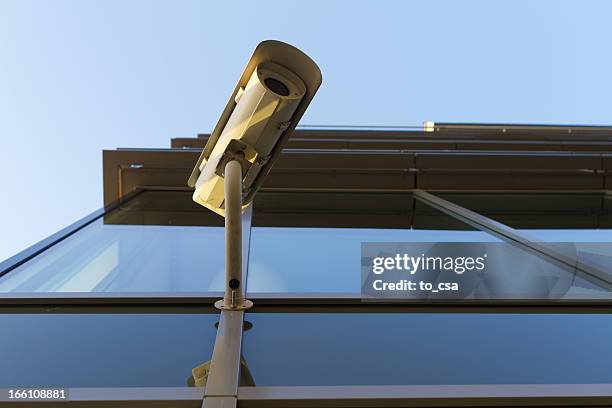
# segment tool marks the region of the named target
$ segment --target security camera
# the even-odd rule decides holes
[[[254,196],[274,162],[279,156],[284,143],[295,128],[323,80],[318,66],[305,54],[293,46],[277,41],[264,41],[257,46],[230,98],[217,124],[205,146],[188,181],[188,185],[195,188],[192,200],[225,217],[226,261],[225,297],[214,304],[222,310],[242,310],[251,307],[252,303],[244,298],[244,288],[242,284],[242,253],[241,214],[252,201]]]
[[[192,200],[225,217],[225,190],[224,181],[226,165],[231,161],[239,162],[242,181],[242,211],[248,206],[280,152],[284,143],[292,132],[321,84],[322,78],[318,66],[305,54],[296,48],[280,41],[264,41],[257,46],[230,98],[197,163],[188,181],[188,185],[195,188]]]

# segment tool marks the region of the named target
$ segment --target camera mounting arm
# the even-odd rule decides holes
[[[233,157],[226,161],[223,159],[224,167],[223,175],[224,179],[225,234],[226,248],[226,268],[225,291],[224,298],[216,302],[215,305],[218,309],[235,310],[242,310],[250,308],[253,304],[251,301],[244,299],[243,286],[242,257],[242,200],[243,178],[243,164],[237,158]]]

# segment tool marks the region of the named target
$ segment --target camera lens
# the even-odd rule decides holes
[[[288,96],[290,92],[287,86],[281,82],[273,78],[266,78],[264,81],[265,85],[273,92],[281,96]]]

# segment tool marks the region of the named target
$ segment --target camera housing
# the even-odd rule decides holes
[[[224,198],[224,165],[231,160],[239,160],[242,170],[242,210],[248,206],[280,153],[285,142],[293,131],[322,82],[321,72],[315,62],[300,50],[288,44],[273,39],[261,43],[257,46],[238,82],[220,118],[202,152],[188,181],[188,185],[195,188],[192,200],[225,217]]]

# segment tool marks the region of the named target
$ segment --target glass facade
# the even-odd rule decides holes
[[[0,292],[206,292],[223,290],[223,258],[218,255],[224,252],[223,227],[211,227],[136,225],[106,225],[103,219],[98,219],[80,231],[0,279]],[[199,266],[203,256],[208,260],[206,266]]]
[[[75,313],[69,308],[57,308],[51,313],[21,311],[5,307],[0,316],[0,325],[4,334],[0,337],[0,359],[2,366],[0,373],[1,387],[24,388],[58,387],[65,388],[98,387],[186,387],[193,368],[211,359],[216,333],[215,324],[218,320],[218,313],[210,309],[196,308],[192,310],[170,310],[154,313],[139,311],[84,313]]]
[[[365,242],[409,243],[473,243],[494,252],[489,273],[473,283],[463,299],[546,299],[550,298],[597,299],[610,297],[610,290],[580,272],[582,266],[592,268],[612,280],[609,258],[612,246],[607,237],[612,229],[607,229],[607,199],[605,195],[579,194],[552,197],[548,194],[446,194],[437,195],[506,225],[526,238],[570,259],[570,265],[561,264],[526,245],[517,245],[513,239],[456,215],[443,212],[409,194],[385,197],[387,209],[371,216],[368,207],[350,211],[342,209],[342,200],[356,201],[354,196],[330,198],[340,204],[337,212],[313,212],[297,207],[285,218],[277,217],[266,201],[256,202],[252,223],[250,212],[244,215],[243,245],[249,261],[245,264],[247,293],[259,296],[274,295],[361,296],[361,244]],[[224,232],[220,218],[192,205],[188,192],[166,191],[145,191],[0,277],[0,293],[75,293],[198,294],[211,296],[223,291],[224,273]],[[589,222],[595,228],[584,229]],[[504,245],[487,246],[490,242]],[[570,225],[582,227],[568,229]]]
[[[227,370],[239,366],[239,399],[263,389],[262,405],[271,394],[287,392],[295,396],[325,393],[337,386],[347,388],[349,394],[367,394],[363,387],[451,387],[449,392],[463,392],[461,387],[504,385],[536,387],[560,385],[585,386],[612,384],[610,351],[612,315],[606,307],[612,295],[608,286],[582,270],[589,261],[595,272],[609,272],[608,198],[601,194],[568,194],[561,196],[534,194],[433,193],[435,200],[410,192],[364,195],[354,193],[296,194],[279,206],[278,193],[263,192],[243,218],[243,242],[247,297],[255,301],[255,308],[246,312],[220,312],[210,307],[210,298],[217,299],[223,290],[225,257],[223,219],[191,204],[190,192],[147,190],[81,226],[35,256],[25,258],[9,270],[0,271],[0,299],[9,304],[0,315],[0,324],[8,334],[0,338],[0,359],[7,370],[0,370],[0,387],[66,387],[74,389],[171,389],[184,399],[195,398],[186,392],[193,368],[216,357]],[[479,277],[461,299],[475,302],[448,302],[436,296],[391,304],[364,302],[360,272],[364,261],[363,242],[430,245],[465,244],[499,249],[488,273]],[[11,299],[45,305],[60,295],[59,305],[21,308],[10,304]],[[572,309],[595,302],[603,309]],[[417,391],[398,389],[403,399]],[[228,378],[213,387],[227,386]]]
[[[570,193],[565,192],[550,193],[534,192],[532,193],[452,193],[438,194],[443,198],[504,224],[520,232],[525,238],[560,251],[572,258],[576,264],[596,269],[612,280],[612,201],[607,193]]]
[[[222,226],[198,225],[203,211],[191,207],[188,195],[169,192],[145,192],[131,200],[125,205],[94,221],[41,254],[0,278],[0,292],[27,293],[37,292],[150,293],[218,292],[223,290],[224,258],[224,231]],[[171,202],[187,207],[163,209],[163,205]]]
[[[254,227],[252,233],[252,253],[249,259],[249,271],[248,292],[253,293],[263,292],[298,293],[344,293],[359,294],[361,286],[360,276],[355,272],[361,269],[361,242],[494,242],[499,240],[486,232],[474,230],[466,225],[464,230],[374,229],[352,228],[300,228],[278,227]]]
[[[612,384],[612,351],[608,350],[612,339],[612,314],[529,314],[435,313],[333,313],[247,313],[246,320],[253,325],[244,335],[243,353],[256,386],[409,385],[524,384]]]

